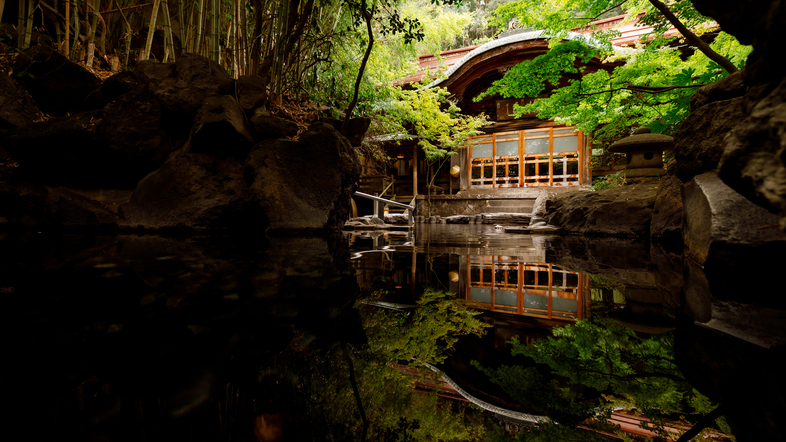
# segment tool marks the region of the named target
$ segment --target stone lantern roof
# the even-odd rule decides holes
[[[642,150],[666,150],[674,147],[673,137],[661,134],[652,134],[649,128],[644,127],[636,130],[634,135],[624,138],[613,143],[608,149],[609,152],[618,153],[624,153],[629,151]]]

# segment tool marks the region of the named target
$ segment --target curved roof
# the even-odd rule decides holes
[[[435,87],[445,81],[462,67],[473,59],[487,52],[499,47],[515,43],[549,38],[543,30],[537,30],[515,34],[488,42],[476,48],[467,54],[447,70],[444,77],[436,80],[427,85],[426,88]],[[594,46],[600,46],[592,37],[574,32],[570,32],[563,38],[569,40],[584,40],[591,44],[595,43]],[[629,53],[635,50],[618,46],[612,46],[613,50],[618,53]]]

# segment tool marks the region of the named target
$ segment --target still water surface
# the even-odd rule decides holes
[[[0,290],[3,356],[0,383],[7,421],[28,429],[32,439],[117,440],[357,440],[488,440],[507,440],[536,422],[562,422],[561,428],[596,428],[577,433],[588,440],[599,440],[621,430],[633,438],[652,433],[635,428],[648,417],[666,417],[659,428],[674,435],[686,430],[723,401],[727,421],[715,422],[703,434],[720,441],[732,429],[753,428],[768,437],[782,430],[771,418],[783,390],[773,360],[783,344],[783,312],[777,304],[747,305],[763,322],[715,311],[731,304],[706,299],[709,285],[681,259],[681,252],[623,240],[507,234],[487,225],[418,225],[414,232],[356,232],[333,238],[222,238],[182,239],[131,235],[114,237],[1,235]],[[577,322],[589,325],[562,339],[575,345],[551,348],[556,357],[525,353],[550,341],[553,333]],[[756,393],[766,389],[771,400],[762,403]],[[590,372],[608,369],[603,380]],[[523,354],[512,354],[514,338]]]

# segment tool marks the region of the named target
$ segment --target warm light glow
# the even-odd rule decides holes
[[[448,276],[451,282],[458,282],[459,280],[459,273],[456,271],[450,271]]]

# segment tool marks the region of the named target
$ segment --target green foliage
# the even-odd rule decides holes
[[[594,179],[592,184],[589,189],[591,191],[605,190],[621,186],[626,183],[626,179],[625,175],[620,173],[611,174],[601,177]]]
[[[655,26],[654,32],[643,37],[649,43],[627,53],[613,52],[610,42],[611,33],[595,33],[592,40],[584,38],[563,42],[562,38],[571,28],[588,23],[619,2],[610,0],[520,0],[497,8],[496,15],[501,22],[516,17],[522,24],[543,29],[554,37],[551,50],[546,54],[522,63],[511,70],[481,96],[498,94],[510,98],[536,97],[556,85],[560,77],[567,81],[567,86],[550,91],[550,96],[524,106],[514,107],[518,116],[534,111],[541,118],[572,125],[593,135],[596,146],[605,146],[622,136],[630,126],[648,126],[656,133],[673,133],[689,112],[689,97],[698,87],[721,78],[726,72],[699,51],[686,56],[684,50],[671,45],[674,39],[662,37],[671,24],[645,0],[630,0],[623,3],[629,19],[644,11],[643,22]],[[737,66],[743,65],[751,47],[741,46],[732,36],[721,32],[710,46]],[[697,12],[688,1],[682,0],[671,6],[680,18],[697,33],[704,32],[711,22]],[[586,62],[593,57],[605,61],[625,62],[621,66],[584,74],[575,62]]]
[[[454,154],[457,150],[468,146],[470,137],[482,133],[479,129],[489,123],[484,115],[477,117],[460,115],[460,109],[452,102],[448,100],[449,93],[445,88],[435,87],[412,90],[398,90],[397,96],[398,100],[392,103],[388,109],[388,113],[383,117],[393,127],[399,127],[399,133],[406,133],[408,127],[418,138],[418,142],[424,151],[427,162],[432,163],[443,160],[448,156]]]

